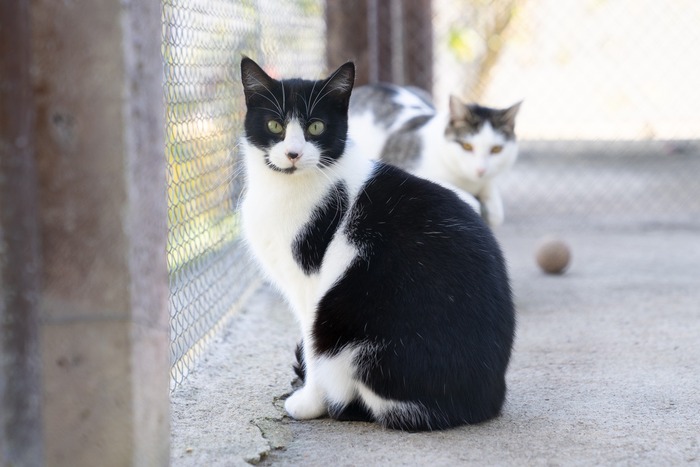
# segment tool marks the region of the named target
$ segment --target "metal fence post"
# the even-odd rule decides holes
[[[417,86],[431,92],[433,83],[432,68],[433,53],[432,6],[431,0],[420,0],[348,2],[340,0],[329,0],[326,4],[327,38],[327,56],[329,68],[333,69],[348,60],[355,60],[357,67],[356,86],[379,81]]]

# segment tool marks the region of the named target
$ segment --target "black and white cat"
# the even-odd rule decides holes
[[[404,87],[388,84],[375,84],[361,87],[355,90],[351,99],[349,124],[350,137],[362,145],[363,153],[403,168],[419,176],[433,180],[451,188],[458,188],[476,197],[484,214],[491,226],[498,226],[504,221],[504,210],[502,200],[495,179],[513,166],[518,154],[518,148],[515,136],[515,120],[521,103],[505,109],[497,109],[464,103],[454,95],[450,97],[448,113],[440,113],[436,111],[428,94],[419,88]]]
[[[503,257],[494,237],[478,215],[453,192],[394,167],[367,159],[347,138],[347,114],[355,73],[354,64],[346,63],[324,80],[272,79],[252,59],[244,58],[240,64],[247,109],[242,145],[247,183],[241,208],[244,238],[269,279],[285,296],[300,323],[303,340],[300,361],[305,384],[286,400],[285,409],[292,418],[309,419],[327,415],[339,419],[376,421],[387,427],[410,430],[430,430],[483,421],[499,415],[506,393],[505,375],[511,352],[515,322],[511,291]]]

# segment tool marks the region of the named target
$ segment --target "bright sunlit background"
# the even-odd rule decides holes
[[[690,0],[668,2],[656,0],[534,0],[503,2],[462,1],[469,12],[477,5],[498,4],[502,10],[509,10],[510,14],[505,26],[497,27],[497,13],[481,14],[492,20],[479,27],[457,18],[455,7],[461,0],[435,0],[434,5],[436,16],[436,36],[435,93],[439,103],[446,100],[441,97],[457,88],[467,97],[473,96],[490,105],[503,106],[525,99],[518,124],[520,137],[524,139],[627,139],[694,139],[700,135],[700,56],[695,49],[700,40],[700,3]],[[488,54],[494,55],[492,66],[485,75],[479,73]],[[492,35],[483,35],[484,31],[493,31]]]

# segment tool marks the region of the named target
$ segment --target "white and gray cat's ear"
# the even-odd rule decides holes
[[[518,113],[521,105],[523,101],[519,101],[513,105],[501,111],[501,118],[504,124],[511,128],[515,128],[515,120]]]
[[[327,91],[339,98],[345,99],[349,102],[350,95],[354,85],[355,77],[355,67],[353,62],[347,62],[342,65],[327,78],[325,87]]]
[[[462,100],[454,95],[449,95],[449,104],[450,120],[454,122],[455,121],[459,121],[466,120],[468,116],[469,112],[466,106],[462,101]]]
[[[252,95],[266,91],[269,92],[272,88],[272,84],[275,80],[268,75],[256,62],[249,58],[244,56],[241,62],[241,78],[247,103]]]
[[[515,118],[518,114],[518,112],[523,101],[519,101],[507,108],[500,111],[499,112],[498,118],[502,125],[510,131],[511,133],[515,131]]]
[[[473,116],[468,106],[458,97],[454,95],[450,95],[449,100],[449,106],[450,120],[452,124],[465,125],[473,119]]]

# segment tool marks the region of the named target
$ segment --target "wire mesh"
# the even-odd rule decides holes
[[[206,341],[243,298],[256,277],[239,244],[236,206],[242,187],[238,167],[237,138],[241,135],[244,110],[238,65],[243,53],[255,59],[274,76],[317,76],[325,67],[326,54],[330,62],[356,59],[360,84],[364,78],[421,86],[433,92],[438,109],[445,110],[448,93],[497,108],[525,99],[516,126],[522,152],[513,170],[500,181],[506,206],[506,221],[527,226],[573,225],[577,227],[599,223],[696,225],[700,220],[700,186],[696,181],[700,172],[700,91],[700,56],[691,50],[700,39],[700,4],[694,0],[472,0],[364,0],[350,3],[343,0],[163,0],[163,50],[167,107],[169,230],[168,256],[171,278],[173,389],[186,377]]]
[[[193,368],[206,343],[240,305],[256,282],[255,268],[250,266],[239,239],[239,223],[236,208],[243,185],[238,164],[237,140],[241,134],[245,108],[240,81],[239,62],[244,54],[264,65],[275,64],[267,69],[273,74],[314,76],[325,69],[323,6],[319,0],[301,0],[291,1],[165,0],[163,4],[163,58],[164,62],[167,134],[169,230],[167,254],[170,274],[171,352],[171,390],[175,389]]]

